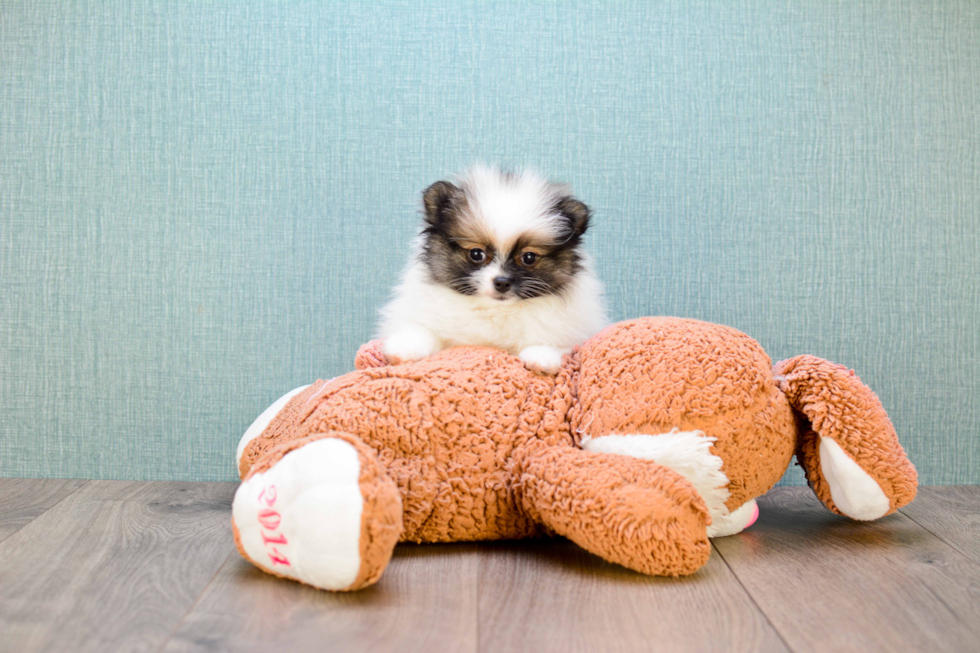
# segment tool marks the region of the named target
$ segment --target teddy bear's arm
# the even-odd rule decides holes
[[[553,531],[568,538],[596,555],[646,574],[675,576],[695,573],[707,560],[711,551],[706,530],[710,518],[703,500],[691,484],[677,473],[652,461],[611,454],[597,453],[568,448],[540,448],[527,454],[520,464],[518,490],[523,508],[534,519]]]
[[[831,511],[861,520],[872,520],[891,513],[910,502],[915,496],[917,488],[916,470],[909,460],[879,399],[850,369],[813,356],[805,355],[776,363],[773,369],[775,378],[790,404],[807,419],[800,429],[797,457],[815,494]]]
[[[383,367],[391,364],[382,350],[382,339],[375,339],[364,344],[359,348],[355,356],[355,368],[359,370],[376,367]]]

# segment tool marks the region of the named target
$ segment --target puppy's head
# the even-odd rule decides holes
[[[453,182],[438,181],[423,192],[425,227],[422,233],[421,263],[425,266],[432,280],[464,295],[483,296],[501,301],[512,301],[562,293],[583,269],[581,238],[589,226],[590,214],[588,207],[573,197],[566,186],[547,181],[530,172],[510,173],[495,168],[476,167]]]

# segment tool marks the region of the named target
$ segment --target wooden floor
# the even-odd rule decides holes
[[[685,651],[980,651],[980,487],[923,488],[915,502],[895,515],[870,524],[851,522],[825,511],[806,488],[778,488],[760,501],[760,521],[741,535],[715,540],[711,561],[696,575],[682,579],[649,578],[606,563],[561,539],[454,545],[400,545],[380,584],[359,593],[332,594],[268,576],[242,560],[234,549],[228,519],[235,484],[0,479],[0,651],[193,651],[214,650],[283,651]]]

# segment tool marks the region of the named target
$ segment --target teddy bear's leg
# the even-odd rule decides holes
[[[269,573],[294,579],[326,590],[355,590],[376,582],[386,566],[402,531],[402,506],[400,493],[377,459],[373,450],[352,434],[329,432],[286,443],[271,450],[255,463],[235,494],[232,520],[236,543],[242,556]]]
[[[705,500],[711,519],[707,532],[709,538],[728,536],[740,532],[755,522],[758,516],[758,510],[755,500],[750,500],[732,511],[727,508],[729,478],[722,472],[723,461],[709,450],[717,438],[706,436],[701,430],[681,431],[676,430],[658,435],[644,434],[610,435],[595,438],[583,437],[581,445],[585,450],[633,457],[653,461],[676,472],[688,480]]]
[[[675,576],[695,573],[707,560],[711,551],[706,529],[709,518],[704,500],[691,484],[679,474],[654,462],[619,455],[591,452],[578,449],[543,448],[526,455],[519,468],[518,491],[523,508],[532,518],[590,551],[608,560],[646,574]]]
[[[779,363],[773,367],[776,381],[794,409],[802,415],[797,452],[797,457],[815,494],[832,511],[859,520],[873,520],[893,512],[914,499],[917,488],[917,475],[900,444],[892,424],[876,395],[856,377],[853,371],[814,356],[799,356]]]
[[[263,432],[292,398],[310,386],[301,386],[285,394],[263,411],[251,424],[241,438],[237,448],[236,457],[236,467],[240,467],[242,458],[244,454],[246,446]]]

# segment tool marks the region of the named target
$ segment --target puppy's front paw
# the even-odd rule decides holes
[[[382,351],[392,364],[397,364],[421,359],[429,356],[439,351],[441,347],[437,338],[427,330],[419,328],[400,331],[386,337],[382,346]]]
[[[533,371],[549,374],[555,374],[560,369],[563,355],[570,352],[570,349],[561,349],[554,347],[541,345],[527,347],[520,351],[519,357],[526,366]]]

